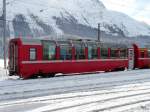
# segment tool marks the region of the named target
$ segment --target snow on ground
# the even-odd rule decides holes
[[[0,68],[4,68],[4,60],[2,59],[0,59]]]
[[[8,79],[8,75],[7,77],[8,71],[4,69],[4,60],[2,59],[0,59],[0,81],[3,80]]]
[[[85,112],[93,112],[93,111],[97,112],[101,111],[112,112],[127,112],[125,111],[134,112],[150,112],[149,104],[150,106],[150,70],[131,70],[133,71],[112,72],[108,73],[92,74],[86,75],[68,76],[64,76],[52,78],[43,79],[25,80],[14,79],[10,77],[6,80],[0,80],[0,112],[23,112],[21,111],[28,112]]]

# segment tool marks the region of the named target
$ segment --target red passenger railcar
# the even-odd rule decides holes
[[[68,40],[64,41],[48,40],[43,40],[31,39],[29,40],[25,39],[18,38],[10,40],[9,47],[9,71],[11,75],[18,75],[24,79],[26,79],[37,76],[41,76],[45,77],[49,76],[53,76],[58,73],[68,74],[71,73],[96,72],[94,71],[111,71],[124,69],[129,67],[129,63],[131,65],[130,69],[134,63],[133,60],[134,59],[133,54],[133,48],[129,49],[127,46],[123,45],[103,44],[99,42],[93,41],[86,41]],[[127,52],[130,51],[129,53]],[[132,54],[130,55],[127,54]]]
[[[143,48],[140,48],[136,45],[134,43],[133,47],[134,45],[135,59],[135,66],[133,67],[138,68],[150,68],[150,48],[149,47],[145,48],[147,47]]]

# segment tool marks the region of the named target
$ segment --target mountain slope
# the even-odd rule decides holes
[[[89,37],[96,37],[97,33],[97,24],[101,22],[101,28],[103,35],[109,35],[123,37],[134,37],[142,35],[143,36],[150,36],[150,30],[149,26],[145,25],[142,23],[136,21],[124,14],[117,12],[107,10],[103,4],[103,3],[98,0],[32,0],[28,1],[20,0],[8,0],[7,5],[7,18],[12,21],[8,23],[8,34],[17,36],[19,35],[26,36],[36,36],[57,35],[66,33],[69,34],[82,36]]]

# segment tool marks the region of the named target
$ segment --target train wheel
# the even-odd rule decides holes
[[[15,75],[11,73],[10,75],[10,73],[7,75],[11,76]]]
[[[48,78],[48,74],[40,74],[41,78]]]
[[[40,76],[43,78],[50,78],[55,77],[55,74],[44,74]]]
[[[7,75],[11,76],[15,75],[15,72],[9,72],[9,74]]]
[[[115,71],[124,71],[125,69],[126,68],[123,67],[115,69]]]
[[[48,74],[48,78],[50,78],[55,77],[55,73],[50,73],[52,74]]]
[[[37,79],[38,78],[38,74],[37,76],[36,74],[30,77],[32,79]]]

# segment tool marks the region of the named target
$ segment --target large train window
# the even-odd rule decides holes
[[[120,49],[120,58],[126,58],[127,56],[127,52],[128,54],[127,49]]]
[[[141,58],[144,58],[145,56],[145,55],[144,51],[141,51]]]
[[[101,48],[101,58],[105,58],[104,59],[108,58],[108,48]]]
[[[148,57],[150,57],[150,49],[148,49]]]
[[[43,41],[43,56],[44,60],[54,60],[55,59],[56,47],[55,43],[50,41]]]
[[[60,59],[63,60],[71,60],[72,58],[72,49],[71,45],[67,44],[60,44]]]
[[[118,58],[118,49],[114,48],[111,48],[111,58]]]
[[[91,59],[97,59],[98,57],[97,50],[97,46],[93,44],[88,44],[88,58]]]
[[[30,60],[32,61],[36,60],[36,48],[30,48]]]
[[[80,44],[75,43],[77,44],[74,44],[76,50],[75,57],[77,59],[85,59],[85,47],[83,43],[78,43]]]
[[[140,50],[140,57],[143,58],[145,57],[145,50],[146,49],[142,48]]]

